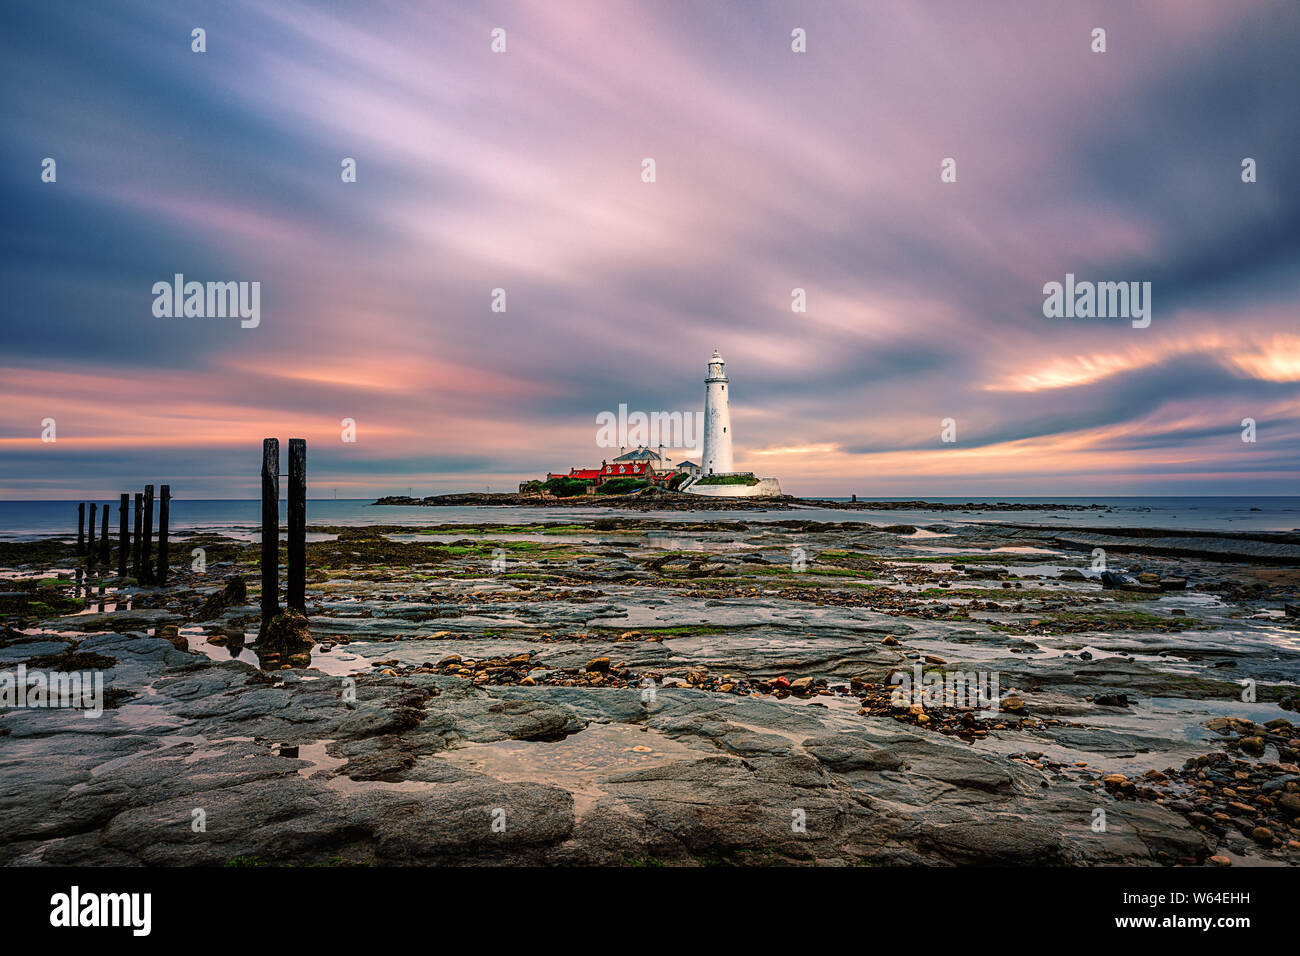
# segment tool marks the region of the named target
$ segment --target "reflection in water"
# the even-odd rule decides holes
[[[358,655],[339,651],[331,640],[326,643],[313,655],[311,646],[287,657],[282,652],[274,657],[258,649],[258,643],[250,640],[243,629],[229,626],[217,632],[206,632],[201,625],[186,625],[178,631],[186,640],[190,650],[219,662],[233,659],[252,664],[269,671],[280,670],[286,664],[293,668],[314,668],[332,676],[346,676],[367,668],[364,659]]]

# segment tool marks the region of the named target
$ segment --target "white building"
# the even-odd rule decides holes
[[[649,462],[649,467],[658,474],[676,470],[665,450],[665,446],[660,444],[657,452],[646,446],[638,446],[631,451],[622,453],[612,461],[617,464],[644,461]]]
[[[727,377],[725,373],[725,362],[716,348],[708,365],[708,373],[706,379],[704,434],[701,470],[704,475],[734,473],[734,467]]]
[[[719,497],[755,497],[778,496],[782,494],[777,478],[757,478],[751,473],[737,473],[734,468],[733,443],[729,404],[728,380],[725,371],[725,364],[719,352],[715,349],[708,365],[705,400],[703,450],[698,477],[692,477],[681,486],[680,490],[699,495]]]

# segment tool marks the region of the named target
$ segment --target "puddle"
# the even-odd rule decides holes
[[[241,644],[231,641],[224,645],[215,645],[208,641],[209,634],[200,625],[189,625],[179,628],[180,635],[186,639],[189,649],[217,662],[236,660],[258,666],[254,642]],[[330,643],[329,638],[319,638],[311,654],[311,668],[329,676],[342,677],[369,670],[371,664],[366,658],[342,649],[341,645],[336,644],[328,651],[321,651],[321,645]],[[295,669],[295,673],[305,680],[316,679],[301,669]]]
[[[572,792],[575,802],[575,814],[580,817],[606,793],[600,784],[608,777],[649,767],[664,762],[715,755],[716,751],[689,746],[642,726],[625,724],[595,724],[580,732],[555,742],[528,742],[512,740],[481,744],[474,743],[438,754],[438,758],[461,768],[482,773],[506,782],[534,782],[554,785]]]

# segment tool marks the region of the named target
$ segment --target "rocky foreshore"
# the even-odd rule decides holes
[[[102,675],[104,716],[29,706],[0,711],[0,859],[7,864],[895,864],[1243,865],[1300,862],[1300,621],[1287,613],[1300,595],[1300,562],[1280,563],[1269,536],[1237,536],[1233,555],[1137,551],[1146,535],[1108,530],[1106,579],[1079,548],[1100,532],[992,525],[939,527],[723,518],[679,522],[626,516],[572,522],[312,529],[307,595],[312,647],[274,659],[258,644],[257,545],[224,535],[182,536],[177,551],[206,550],[205,573],[183,568],[166,590],[79,572],[70,545],[54,540],[5,544],[0,667]],[[953,687],[978,674],[993,691],[986,701],[895,693],[906,678]]]
[[[839,501],[803,498],[788,495],[744,498],[718,498],[653,488],[622,495],[589,494],[562,498],[540,493],[463,493],[436,495],[419,498],[408,496],[387,496],[377,499],[373,504],[379,506],[431,506],[602,507],[648,510],[750,511],[812,507],[836,510],[870,511],[887,510],[967,511],[976,510],[995,512],[1038,511],[1105,511],[1105,505],[998,502],[994,503],[964,503],[915,501]]]

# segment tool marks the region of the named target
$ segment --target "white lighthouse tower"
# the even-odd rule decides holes
[[[725,365],[719,351],[715,349],[708,365],[705,398],[703,452],[701,471],[704,476],[715,474],[730,474],[734,471],[729,403]]]

